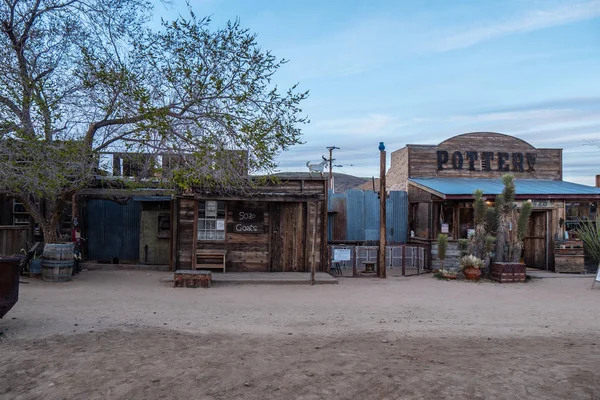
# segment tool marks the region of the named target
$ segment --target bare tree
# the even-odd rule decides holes
[[[259,48],[255,35],[240,27],[239,21],[228,23],[224,28],[210,30],[210,19],[198,19],[190,9],[188,17],[164,23],[162,29],[153,31],[146,26],[152,9],[150,1],[141,0],[0,0],[0,187],[16,196],[40,225],[48,242],[56,240],[58,221],[66,203],[74,193],[94,181],[101,168],[101,154],[105,152],[149,153],[155,178],[179,187],[203,185],[219,190],[244,185],[246,172],[273,170],[277,153],[301,142],[301,125],[308,122],[299,106],[309,93],[297,91],[296,86],[282,92],[271,82],[272,77],[285,61]],[[155,162],[160,155],[163,163]]]

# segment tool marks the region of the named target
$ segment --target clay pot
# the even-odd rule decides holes
[[[468,267],[463,270],[465,277],[469,280],[477,280],[479,279],[481,275],[481,270],[478,268],[472,267]]]

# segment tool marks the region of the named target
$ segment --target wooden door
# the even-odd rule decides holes
[[[270,225],[271,229],[270,238],[270,272],[284,272],[295,271],[302,272],[306,271],[305,254],[305,230],[304,223],[306,219],[306,209],[303,203],[272,203],[270,213]]]
[[[546,260],[546,252],[547,230],[546,222],[547,216],[547,211],[534,211],[531,215],[526,236],[524,242],[524,260],[527,267],[541,269],[547,269]]]

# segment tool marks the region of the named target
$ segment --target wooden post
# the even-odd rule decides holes
[[[178,224],[179,216],[178,209],[177,205],[179,200],[176,196],[172,195],[171,202],[170,216],[171,220],[170,245],[170,271],[176,271],[178,263],[178,256],[177,252],[178,246]]]
[[[316,262],[315,253],[316,231],[316,227],[318,219],[318,206],[317,208],[318,202],[313,203],[315,217],[313,222],[312,237],[311,261],[311,273],[310,284],[313,285],[315,284],[315,278]]]
[[[328,233],[328,186],[326,182],[324,187],[325,191],[325,197],[323,202],[322,211],[322,216],[321,247],[321,263],[323,272],[330,272],[329,265],[329,260]]]
[[[380,154],[380,233],[379,248],[378,271],[378,276],[381,278],[386,278],[386,267],[385,263],[386,255],[386,201],[387,197],[386,192],[386,155],[384,143],[380,142],[379,146]]]
[[[406,245],[402,245],[402,276],[405,276],[406,268],[405,269],[406,263]]]

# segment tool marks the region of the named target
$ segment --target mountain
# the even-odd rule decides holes
[[[351,189],[355,189],[361,185],[361,189],[368,190],[372,189],[372,183],[370,187],[371,178],[365,178],[334,172],[333,175],[334,177],[335,193],[341,193]],[[290,178],[309,178],[310,174],[307,172],[281,172],[273,174],[281,179]],[[324,177],[328,179],[329,174],[325,172]],[[319,177],[318,173],[313,175],[313,177]],[[362,186],[369,186],[364,189]]]

